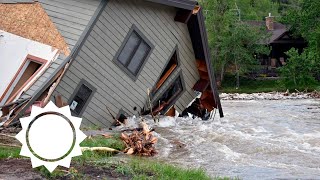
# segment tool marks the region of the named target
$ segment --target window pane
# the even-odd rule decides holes
[[[150,46],[148,45],[143,41],[142,41],[137,50],[131,61],[128,66],[129,72],[130,70],[133,74],[137,74],[138,70],[140,69],[141,65],[143,62],[146,56],[149,52],[150,50]]]
[[[84,107],[88,99],[92,93],[92,90],[86,86],[85,85],[81,85],[81,86],[78,91],[76,95],[73,100],[74,101],[77,103],[76,108],[75,106],[74,112],[79,115],[81,111]]]
[[[119,61],[124,65],[125,65],[129,62],[131,55],[139,44],[140,38],[134,31],[129,38],[126,44],[122,50],[118,58]]]

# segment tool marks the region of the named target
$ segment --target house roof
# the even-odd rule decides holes
[[[271,33],[271,35],[264,44],[269,44],[273,43],[277,40],[285,33],[289,30],[288,29],[286,25],[276,22],[274,22],[274,30],[269,30],[267,29],[265,21],[246,21],[247,24],[250,25],[257,27],[265,28],[266,32],[267,34],[267,32]]]
[[[107,4],[109,0],[102,0],[99,6],[96,10],[90,21],[86,27],[77,43],[73,49],[70,56],[67,57],[51,75],[42,85],[35,93],[27,104],[19,114],[18,116],[22,116],[24,111],[34,103],[43,93],[47,89],[48,89],[55,80],[55,75],[59,73],[64,67],[76,57],[88,36],[89,36],[90,32],[98,18]],[[196,14],[195,14],[193,18],[188,21],[193,21],[195,28],[199,30],[200,39],[195,39],[198,37],[190,37],[197,43],[193,45],[201,46],[203,56],[207,64],[208,73],[210,74],[210,83],[217,105],[218,110],[219,108],[220,117],[223,117],[223,113],[217,88],[214,72],[212,67],[213,67],[210,55],[208,43],[206,30],[202,10],[201,10]],[[145,0],[147,1],[167,5],[173,7],[189,10],[193,10],[198,3],[193,0]]]
[[[24,0],[22,1],[4,0],[0,0],[0,29],[13,34],[51,46],[58,49],[66,55],[66,56],[70,54],[70,50],[64,39],[53,23],[50,18],[42,7],[40,3],[29,0],[29,1]]]

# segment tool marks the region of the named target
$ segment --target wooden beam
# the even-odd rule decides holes
[[[175,64],[171,66],[169,70],[165,73],[163,77],[161,77],[161,78],[156,85],[156,87],[155,91],[159,89],[166,80],[172,73],[174,70],[175,68],[176,70],[177,65]]]

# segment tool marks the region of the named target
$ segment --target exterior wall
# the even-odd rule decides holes
[[[51,20],[64,38],[71,51],[76,44],[92,17],[100,3],[100,0],[39,0],[39,1],[46,12],[49,16]],[[47,79],[57,68],[65,59],[67,57],[60,55],[56,61],[52,63],[52,64],[47,70],[42,77],[40,77],[37,81],[21,98],[26,98],[32,96],[35,92],[38,89],[45,83]]]
[[[69,100],[79,82],[84,79],[97,88],[97,90],[84,112],[83,117],[87,125],[94,124],[102,126],[109,126],[113,121],[106,107],[107,105],[113,115],[117,115],[121,108],[130,115],[135,114],[134,107],[137,107],[139,111],[146,105],[147,99],[147,88],[151,89],[158,80],[174,49],[178,45],[180,61],[180,65],[167,80],[157,94],[161,94],[181,70],[186,88],[181,98],[175,103],[178,110],[183,110],[194,97],[192,88],[199,78],[196,66],[195,58],[187,26],[188,25],[173,21],[176,13],[175,8],[144,1],[140,0],[129,1],[123,0],[110,0],[101,15],[81,50],[54,93],[55,94],[61,94],[65,100]],[[133,24],[148,38],[155,47],[140,73],[140,74],[135,82],[117,66],[112,60],[119,49]]]

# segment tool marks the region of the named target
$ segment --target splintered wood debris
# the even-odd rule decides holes
[[[131,154],[141,156],[153,156],[157,153],[154,146],[157,142],[158,140],[157,138],[153,136],[152,131],[145,122],[141,122],[140,125],[142,127],[142,131],[139,131],[135,130],[130,134],[123,133],[121,134],[121,138],[127,147],[124,152],[127,154]]]

